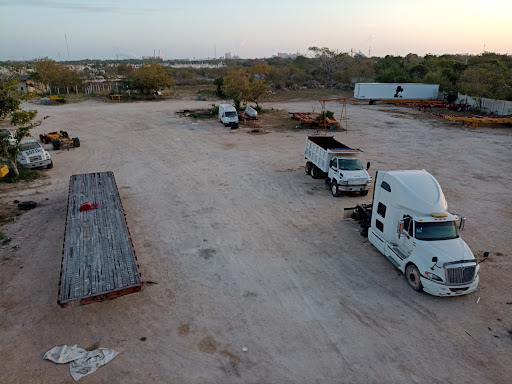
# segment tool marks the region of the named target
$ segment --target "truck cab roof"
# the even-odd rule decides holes
[[[399,170],[383,172],[383,182],[387,183],[395,197],[397,205],[415,212],[422,216],[431,217],[433,213],[443,213],[447,211],[447,203],[443,192],[438,182],[431,174],[424,170]]]

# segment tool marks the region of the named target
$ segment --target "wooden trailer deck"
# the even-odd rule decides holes
[[[102,172],[74,175],[70,176],[67,214],[60,279],[58,304],[63,308],[71,303],[85,304],[95,301],[99,301],[135,292],[140,291],[143,285],[134,250],[114,176],[112,172]],[[98,203],[98,208],[84,211],[80,211],[80,205],[87,202]]]

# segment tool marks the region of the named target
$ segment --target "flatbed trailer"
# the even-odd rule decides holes
[[[86,304],[140,291],[143,284],[138,264],[113,172],[92,173],[72,175],[70,179],[65,234],[63,246],[58,303],[62,308],[72,303]],[[81,210],[83,203],[97,203],[97,209]]]
[[[474,128],[481,124],[512,124],[512,115],[506,115],[484,116],[477,115],[461,116],[457,115],[437,114],[433,114],[436,116],[442,117],[448,120],[456,122],[460,121],[464,124],[470,125]]]

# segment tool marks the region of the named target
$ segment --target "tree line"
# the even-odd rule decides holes
[[[123,87],[143,93],[149,93],[174,85],[216,84],[218,95],[231,98],[237,103],[247,101],[258,101],[268,89],[275,91],[305,87],[349,87],[358,82],[403,82],[440,84],[440,91],[445,92],[448,97],[461,93],[477,97],[512,100],[512,56],[488,52],[477,55],[429,55],[421,56],[411,53],[405,56],[367,57],[363,55],[351,55],[334,51],[326,47],[309,47],[308,56],[299,56],[293,59],[274,57],[265,59],[223,60],[224,65],[200,68],[189,67],[177,68],[170,66],[177,62],[157,60],[143,62],[135,60],[113,61],[90,61],[87,68],[80,71],[72,69],[70,61],[67,65],[45,58],[16,65],[31,69],[31,78],[51,87],[72,88],[82,85],[100,72],[106,82],[122,79]],[[0,63],[4,66],[13,66],[13,63]],[[218,64],[218,61],[210,61],[209,64]]]

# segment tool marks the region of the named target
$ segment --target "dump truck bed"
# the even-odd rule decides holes
[[[113,172],[101,172],[73,175],[70,178],[66,225],[63,249],[58,303],[62,308],[71,303],[77,303],[84,304],[95,301],[100,301],[118,296],[140,291],[143,285],[136,257]],[[80,212],[80,205],[87,202],[98,203],[98,208]]]

